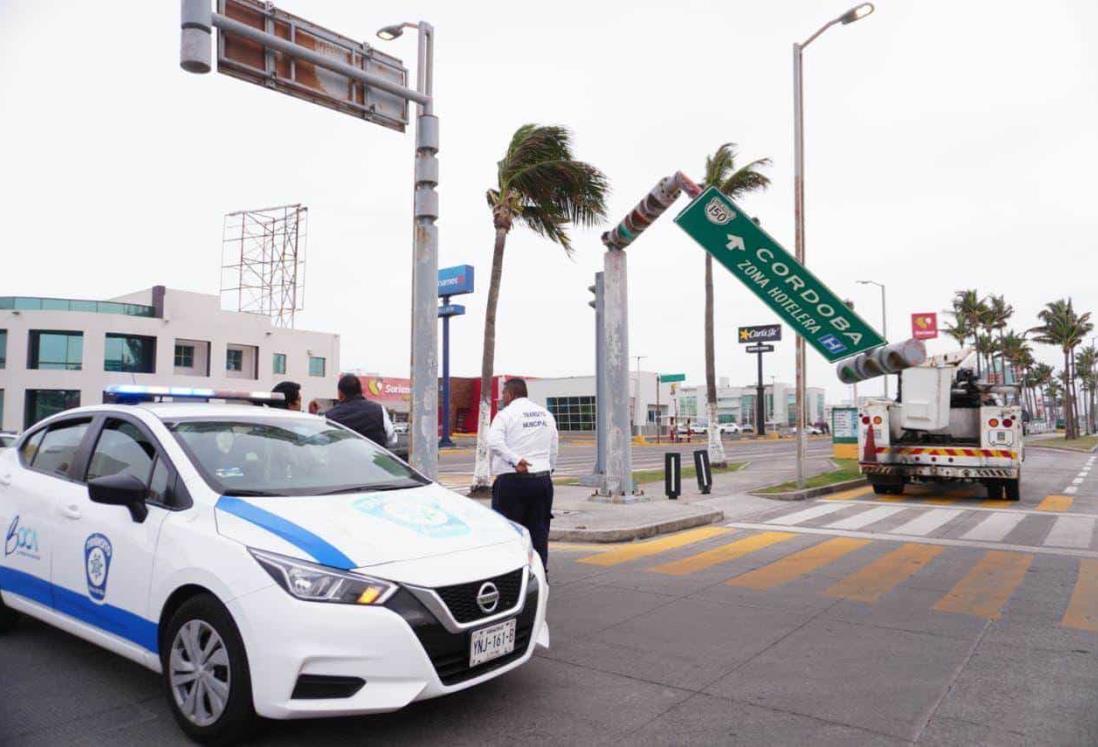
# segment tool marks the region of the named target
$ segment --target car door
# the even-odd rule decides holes
[[[147,429],[135,418],[112,414],[98,418],[86,457],[79,494],[70,496],[60,507],[61,519],[53,556],[53,579],[56,609],[91,628],[83,632],[105,643],[128,647],[128,655],[157,651],[156,616],[148,611],[149,594],[159,530],[169,513],[169,485],[174,483],[174,470]],[[135,520],[128,507],[95,503],[90,498],[86,483],[99,477],[129,473],[148,485],[147,516],[141,521]],[[115,637],[103,641],[102,633]]]
[[[16,454],[6,453],[0,461],[0,527],[4,527],[4,547],[0,565],[0,586],[3,590],[5,604],[33,613],[37,607],[52,608],[54,604],[51,574],[52,556],[58,540],[59,508],[63,502],[78,497],[83,489],[75,477],[74,470],[92,421],[91,417],[58,420],[27,435]]]

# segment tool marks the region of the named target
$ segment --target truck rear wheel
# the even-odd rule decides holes
[[[995,479],[988,479],[985,483],[988,499],[1001,500],[1004,496],[1004,486],[1003,481]]]
[[[1020,501],[1020,478],[1004,480],[1005,487],[1005,494],[1008,501]]]

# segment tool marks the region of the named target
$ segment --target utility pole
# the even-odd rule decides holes
[[[861,19],[875,11],[873,4],[866,2],[855,7],[821,27],[803,43],[793,43],[794,126],[794,186],[795,258],[803,266],[805,262],[804,195],[804,132],[803,109],[803,71],[802,58],[803,50],[825,31],[837,23],[845,25]],[[805,488],[805,466],[807,442],[805,431],[806,375],[805,342],[803,336],[798,335],[796,339],[796,392],[795,397],[797,412],[796,472],[798,488]]]

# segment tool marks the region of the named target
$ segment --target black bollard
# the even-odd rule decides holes
[[[681,493],[681,454],[678,452],[669,452],[665,454],[665,492],[669,500],[675,500]]]
[[[694,450],[694,458],[697,480],[701,494],[709,494],[711,489],[712,479],[709,459],[707,450]]]

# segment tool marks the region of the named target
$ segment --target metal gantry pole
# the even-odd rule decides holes
[[[608,398],[606,439],[605,490],[612,497],[629,496],[633,493],[631,458],[631,418],[629,378],[627,264],[625,250],[609,248],[604,255],[604,307],[606,375]]]
[[[795,173],[794,177],[795,257],[803,267],[805,262],[803,150],[803,91],[802,46],[796,42],[793,46],[794,80],[794,138],[795,152],[794,157]],[[803,336],[798,335],[795,340],[796,370],[795,392],[796,420],[796,476],[798,488],[803,488],[805,484],[806,441],[804,412],[806,399],[805,342]]]
[[[418,26],[417,91],[427,99],[417,105],[414,208],[413,275],[413,305],[411,347],[411,425],[410,463],[418,471],[431,479],[437,478],[438,462],[438,344],[437,305],[438,243],[438,197],[437,193],[439,133],[438,119],[433,113],[432,93],[433,85],[433,26],[421,21]]]

